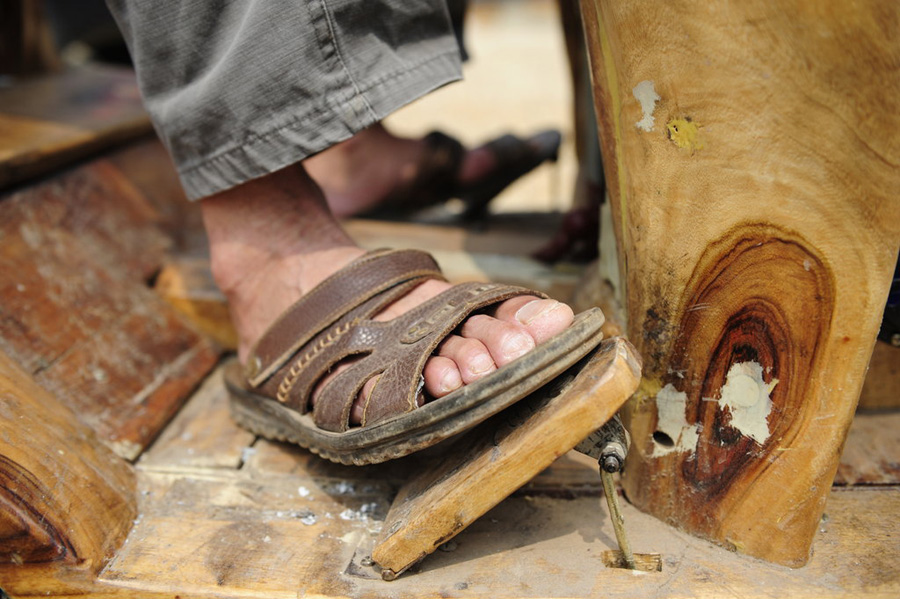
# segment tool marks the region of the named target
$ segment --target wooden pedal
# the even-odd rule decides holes
[[[636,389],[640,380],[641,362],[630,343],[623,338],[614,338],[605,341],[593,352],[551,383],[463,436],[440,457],[423,465],[422,470],[401,488],[389,511],[372,555],[373,561],[381,567],[383,579],[392,580],[460,532],[523,485],[611,418]]]

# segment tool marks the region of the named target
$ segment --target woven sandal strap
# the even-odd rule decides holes
[[[344,315],[376,296],[394,287],[415,279],[435,278],[443,280],[443,275],[432,257],[427,253],[411,250],[376,250],[366,254],[323,281],[289,308],[271,325],[252,349],[247,362],[245,373],[250,384],[256,388],[281,367],[301,348],[320,332],[332,325]]]

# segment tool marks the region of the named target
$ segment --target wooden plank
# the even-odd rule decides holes
[[[457,225],[444,225],[419,222],[389,222],[366,219],[350,219],[343,223],[345,229],[355,241],[366,247],[428,248],[429,250],[462,251],[479,254],[528,256],[547,242],[552,236],[560,220],[559,214],[545,213],[506,214],[495,216],[487,227],[481,228],[468,228]]]
[[[395,577],[449,540],[609,420],[636,389],[640,378],[640,362],[627,341],[619,338],[603,342],[589,360],[583,360],[545,388],[523,400],[463,437],[447,451],[446,458],[435,464],[429,464],[402,487],[394,501],[372,555],[388,578]]]
[[[152,126],[143,108],[133,72],[126,68],[90,65],[43,76],[20,80],[14,85],[0,89],[0,172],[0,187],[55,170],[61,166],[118,143],[151,134]]]
[[[613,529],[600,497],[582,497],[571,500],[535,496],[508,498],[423,563],[421,569],[391,582],[380,581],[365,563],[367,539],[378,526],[377,517],[370,521],[339,518],[346,508],[358,513],[366,503],[376,503],[373,513],[387,505],[378,495],[341,501],[339,495],[311,493],[309,503],[296,495],[297,479],[249,483],[223,477],[203,481],[182,477],[163,483],[169,491],[151,499],[156,505],[137,523],[123,551],[104,572],[93,596],[274,597],[372,598],[479,597],[539,598],[572,597],[650,598],[660,596],[692,598],[778,595],[802,598],[894,598],[900,590],[900,571],[891,556],[896,547],[897,520],[883,516],[900,511],[900,492],[894,487],[831,492],[826,509],[827,518],[818,524],[814,555],[805,568],[793,570],[736,554],[674,530],[626,503],[622,508],[635,551],[662,553],[662,572],[641,574],[604,567],[602,554],[615,546]],[[301,523],[308,510],[318,517],[313,525]],[[141,473],[141,478],[160,475]]]
[[[176,477],[164,494],[153,499],[129,538],[129,542],[104,572],[101,581],[119,588],[123,594],[140,591],[206,596],[296,597],[301,588],[328,581],[334,585],[329,592],[349,596],[351,585],[342,574],[361,539],[370,536],[387,509],[388,487],[375,484],[365,487],[335,486],[302,476],[271,476],[263,480],[254,480],[237,473],[223,473],[213,478]],[[142,476],[151,479],[159,475],[144,472]]]
[[[859,400],[859,409],[887,409],[900,407],[900,348],[878,341],[875,345]]]
[[[235,351],[238,345],[238,337],[231,320],[226,298],[216,285],[211,272],[208,257],[177,256],[170,260],[162,270],[156,280],[154,288],[172,307],[187,318],[197,329],[213,339],[223,347]]]
[[[63,592],[89,583],[124,540],[137,513],[134,475],[130,466],[103,447],[94,433],[77,419],[67,405],[41,388],[8,356],[0,351],[0,583],[8,593],[25,595],[34,592]]]
[[[238,469],[242,464],[248,449],[255,442],[255,435],[239,427],[231,420],[228,408],[228,395],[222,381],[222,372],[220,367],[209,376],[154,443],[152,447],[142,455],[138,465],[143,469],[163,469],[172,471],[206,468]]]
[[[900,428],[900,411],[873,413],[857,412],[849,431],[835,479],[835,485],[900,485],[900,436],[897,432]]]
[[[57,178],[4,196],[0,202],[0,256],[5,267],[0,271],[0,346],[45,388],[61,397],[123,457],[134,460],[218,358],[218,349],[184,323],[145,283],[159,268],[171,241],[154,225],[158,214],[113,166],[103,161],[95,161]]]
[[[800,566],[806,561],[860,391],[889,288],[900,242],[899,161],[900,98],[880,82],[893,79],[900,48],[883,24],[890,7],[876,0],[855,4],[797,1],[774,5],[754,0],[719,8],[687,2],[652,5],[591,0],[582,4],[589,41],[601,140],[619,247],[629,334],[645,361],[643,390],[629,408],[634,443],[625,482],[630,500],[663,520],[724,545],[785,565]]]
[[[172,242],[171,251],[180,254],[207,254],[208,248],[199,202],[189,202],[185,196],[176,172],[164,147],[158,139],[153,138],[129,144],[105,157],[129,182],[157,213],[157,224]]]

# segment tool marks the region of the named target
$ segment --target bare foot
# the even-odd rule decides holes
[[[311,288],[365,252],[347,237],[328,210],[321,192],[301,168],[294,166],[203,200],[201,205],[209,239],[214,277],[228,298],[233,320],[240,339],[239,356],[243,362],[252,346],[273,320]],[[490,313],[471,316],[457,332],[445,339],[424,368],[425,389],[429,397],[438,398],[480,378],[522,355],[569,326],[573,319],[572,310],[563,303],[526,296],[506,300]],[[375,319],[391,320],[450,287],[447,282],[432,280],[422,284],[381,312]],[[362,401],[358,401],[351,416],[351,422],[360,422]],[[364,399],[375,385],[374,378],[363,387],[360,398]]]
[[[415,178],[420,156],[425,149],[425,142],[420,139],[403,138],[392,135],[380,123],[358,133],[346,141],[305,160],[304,165],[308,173],[324,191],[328,204],[336,217],[343,218],[366,212],[374,208],[392,192]],[[459,183],[475,181],[487,175],[496,165],[496,157],[485,146],[466,151],[460,169]]]

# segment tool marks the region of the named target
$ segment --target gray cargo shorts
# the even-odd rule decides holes
[[[174,162],[189,199],[199,199],[293,164],[348,138],[420,96],[461,77],[461,55],[445,0],[107,0],[128,44],[134,62],[145,105]]]

